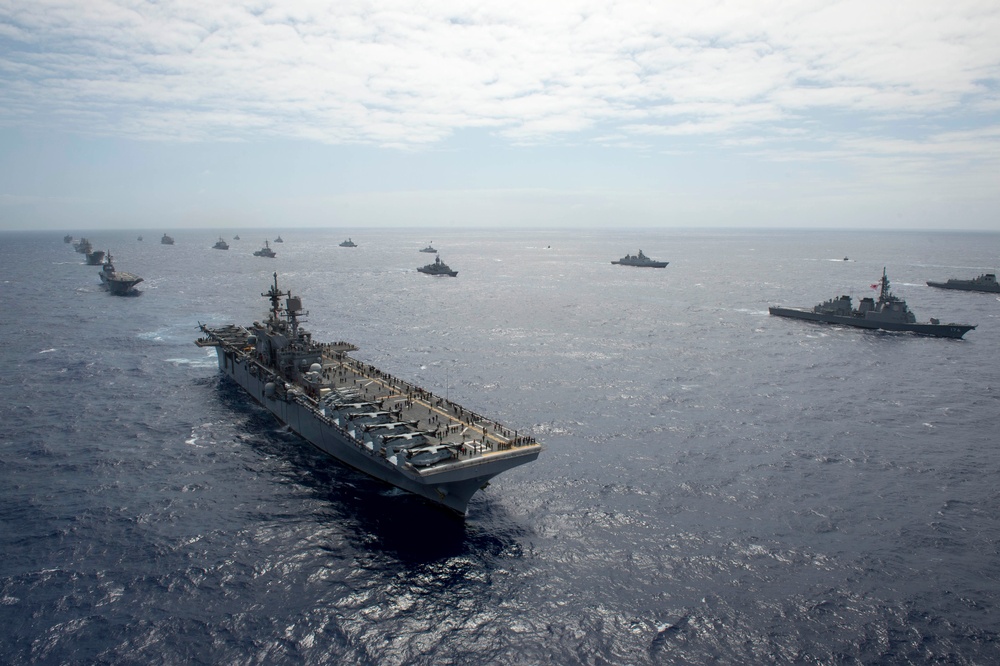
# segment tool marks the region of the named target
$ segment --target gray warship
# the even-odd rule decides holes
[[[438,251],[434,248],[433,247],[432,243],[418,251],[425,253],[432,253],[437,254]]]
[[[108,290],[111,294],[124,296],[134,293],[134,287],[144,279],[131,273],[116,270],[112,262],[113,259],[109,251],[106,255],[102,271],[99,274],[102,283]]]
[[[100,266],[102,265],[105,256],[105,252],[100,250],[97,250],[86,253],[86,261],[87,265]]]
[[[927,285],[934,287],[954,290],[975,291],[995,293],[1000,293],[1000,283],[997,282],[996,274],[990,273],[986,273],[970,280],[956,279],[948,279],[946,283],[927,281]]]
[[[456,277],[458,272],[451,269],[448,265],[441,261],[440,257],[437,255],[433,263],[417,268],[418,271],[429,275],[438,276],[447,276]]]
[[[619,260],[610,262],[614,265],[623,265],[637,267],[641,267],[662,268],[667,266],[669,262],[653,260],[646,256],[640,249],[637,255],[627,255]]]
[[[161,239],[161,244],[169,245],[173,245],[174,243],[174,239],[170,236],[165,233],[164,233]]]
[[[353,242],[354,241],[350,238],[338,244],[341,247],[357,247],[357,244]]]
[[[909,332],[937,337],[960,338],[968,331],[976,328],[975,325],[949,323],[943,324],[933,318],[927,323],[917,323],[914,313],[909,310],[905,301],[893,295],[890,290],[890,284],[884,267],[879,285],[880,291],[877,302],[871,297],[862,298],[857,309],[852,308],[852,297],[845,295],[823,302],[810,309],[775,307],[769,307],[769,312],[773,315],[833,324],[838,324],[869,329],[903,332]]]
[[[301,299],[279,289],[276,272],[273,285],[262,296],[271,301],[267,320],[247,327],[235,325],[213,327],[199,324],[204,336],[195,342],[200,347],[215,346],[219,368],[276,417],[311,444],[349,466],[465,516],[471,497],[496,475],[537,458],[542,446],[529,437],[347,355],[358,348],[348,342],[318,343],[301,326],[306,315]]]
[[[224,240],[221,236],[220,236],[218,241],[213,245],[213,249],[225,250],[229,250],[229,245]]]
[[[265,239],[265,246],[259,250],[254,252],[253,255],[256,256],[272,258],[276,257],[276,253],[270,248],[267,241]]]

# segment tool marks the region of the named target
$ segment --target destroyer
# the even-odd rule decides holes
[[[107,251],[105,262],[102,270],[99,275],[102,282],[109,292],[115,295],[128,295],[133,294],[135,285],[143,281],[143,278],[130,273],[116,270],[112,262],[112,255]]]
[[[1000,293],[1000,283],[997,282],[996,274],[990,273],[986,273],[970,280],[956,279],[948,279],[946,283],[927,281],[928,286],[946,289]]]
[[[221,236],[220,236],[218,241],[213,245],[213,249],[225,250],[229,250],[229,245],[224,240]]]
[[[496,475],[537,458],[542,448],[535,440],[347,355],[358,348],[348,342],[318,343],[300,326],[305,320],[300,298],[279,290],[276,272],[273,285],[263,296],[270,300],[270,312],[265,322],[246,327],[231,325],[212,327],[199,324],[205,336],[195,341],[198,346],[216,346],[219,368],[274,415],[310,443],[355,469],[465,515],[470,498]]]
[[[908,310],[905,300],[894,296],[890,290],[890,284],[884,268],[880,284],[880,291],[877,303],[872,297],[861,298],[858,309],[852,309],[852,297],[845,295],[820,303],[810,310],[797,308],[769,307],[770,314],[825,323],[847,325],[862,328],[909,332],[939,337],[960,338],[967,332],[977,327],[973,325],[948,323],[943,325],[936,319],[931,319],[929,323],[917,323],[914,313]]]
[[[174,245],[174,239],[165,232],[161,238],[161,244],[168,245]]]
[[[669,262],[663,261],[656,261],[646,256],[640,249],[637,255],[628,255],[617,261],[610,262],[615,265],[624,265],[638,267],[662,268],[667,266]]]
[[[349,248],[357,247],[357,244],[353,242],[354,241],[350,238],[338,244],[341,247],[351,247]]]

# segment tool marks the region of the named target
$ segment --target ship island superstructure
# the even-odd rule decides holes
[[[465,515],[471,498],[496,475],[537,458],[542,446],[531,437],[349,356],[357,347],[347,342],[317,343],[301,326],[306,315],[300,298],[279,290],[276,272],[273,285],[262,295],[271,301],[267,319],[247,327],[235,325],[215,327],[199,325],[205,336],[196,341],[197,346],[216,346],[219,369],[238,384],[277,418],[316,447],[357,470]]]

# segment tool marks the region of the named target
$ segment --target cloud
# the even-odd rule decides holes
[[[78,131],[115,135],[124,126],[131,135],[195,140],[266,133],[335,142],[434,144],[460,129],[487,127],[511,138],[556,137],[604,124],[637,134],[724,133],[745,124],[796,123],[796,116],[818,108],[871,113],[939,114],[964,108],[996,108],[1000,61],[1000,8],[981,2],[917,2],[888,6],[863,2],[731,2],[705,3],[515,2],[470,8],[466,2],[428,2],[417,12],[400,2],[158,3],[100,0],[76,3],[42,0],[33,3],[0,3],[0,38],[4,43],[0,80],[7,104],[0,118],[5,124],[47,122],[54,113]]]
[[[156,141],[252,141],[272,137],[417,150],[438,146],[464,131],[479,130],[511,144],[583,143],[646,154],[683,155],[707,147],[777,163],[842,163],[872,183],[890,183],[901,173],[920,179],[947,168],[968,182],[986,186],[999,172],[1000,4],[975,0],[916,0],[906,3],[779,1],[644,2],[599,0],[487,3],[432,0],[418,5],[387,0],[198,2],[193,0],[0,1],[0,126]],[[969,168],[979,169],[983,177],[964,176]]]

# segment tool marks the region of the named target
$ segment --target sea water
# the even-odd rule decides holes
[[[675,230],[586,231],[341,229],[272,231],[222,230],[231,250],[212,250],[220,230],[71,230],[112,253],[117,268],[144,276],[139,296],[123,298],[102,291],[97,272],[56,233],[0,234],[0,653],[5,663],[310,663],[432,664],[451,663],[992,663],[1000,660],[998,474],[1000,301],[997,295],[936,290],[925,283],[1000,269],[1000,235],[919,232]],[[508,471],[475,497],[465,521],[342,466],[310,447],[219,373],[213,350],[195,347],[198,325],[262,320],[275,271],[281,287],[302,297],[315,340],[355,342],[358,358],[538,438],[546,447],[537,462]],[[918,318],[979,325],[959,341],[828,326],[768,316],[768,305],[808,306],[838,295],[869,296],[883,269]],[[415,271],[434,256],[417,252],[430,241],[459,277],[437,279]],[[662,270],[613,266],[611,261],[638,251],[671,264]],[[267,239],[277,258],[253,257]],[[163,231],[177,239],[172,247],[156,242]],[[338,247],[349,235],[359,247]]]

